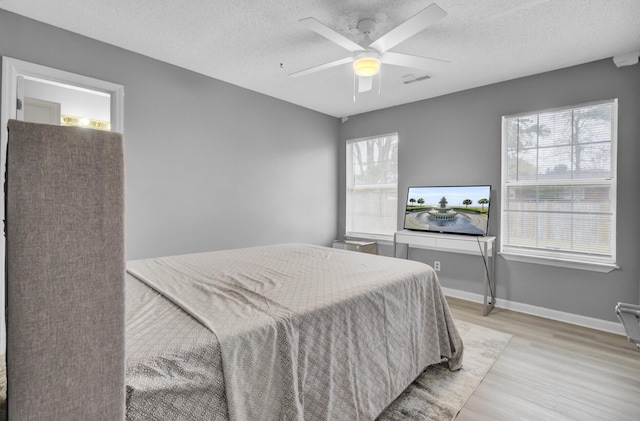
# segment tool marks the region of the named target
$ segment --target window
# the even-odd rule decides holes
[[[398,134],[394,133],[375,137],[351,140],[347,141],[347,162],[346,177],[347,181],[346,214],[346,236],[391,240],[397,229],[397,184]]]
[[[509,258],[508,254],[555,260],[554,265],[563,262],[572,267],[604,267],[615,268],[616,188],[617,99],[567,108],[503,117],[502,138],[502,190],[501,251]]]

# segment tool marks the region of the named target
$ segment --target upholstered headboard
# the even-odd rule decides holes
[[[86,129],[45,125],[11,120],[8,125],[6,205],[7,269],[7,407],[9,420],[123,420],[125,411],[124,360],[124,173],[123,142],[121,134]]]

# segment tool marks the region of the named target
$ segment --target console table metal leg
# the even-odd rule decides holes
[[[487,316],[495,306],[495,295],[494,291],[495,285],[493,269],[493,266],[491,268],[491,273],[489,273],[489,266],[488,245],[485,241],[483,248],[483,255],[482,257],[484,265],[484,310],[483,315]]]
[[[496,259],[495,254],[491,260],[491,282],[490,280],[492,287],[492,309],[494,305],[495,306],[497,298],[496,297],[495,273],[495,263]]]

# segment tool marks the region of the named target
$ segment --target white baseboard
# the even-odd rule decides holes
[[[626,332],[622,324],[610,321],[575,314],[531,305],[523,303],[514,302],[498,298],[496,301],[496,307],[502,308],[549,319],[616,334],[626,336]],[[460,290],[442,287],[445,295],[465,300],[479,303],[483,303],[484,299],[483,295]]]

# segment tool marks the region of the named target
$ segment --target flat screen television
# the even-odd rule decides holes
[[[420,231],[480,236],[486,236],[488,231],[491,185],[471,185],[469,186],[411,186],[408,190],[404,223],[404,229]]]

